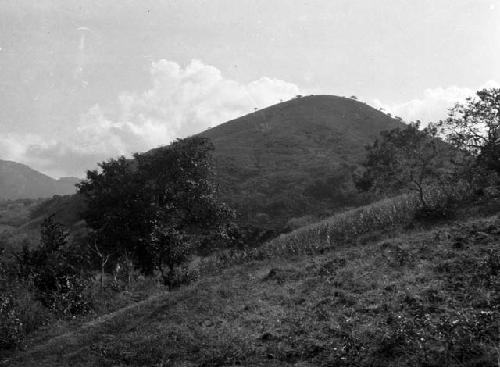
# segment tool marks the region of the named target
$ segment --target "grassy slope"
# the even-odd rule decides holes
[[[491,218],[444,226],[427,232],[417,232],[353,247],[341,247],[321,255],[274,259],[237,266],[178,291],[161,295],[115,314],[102,321],[38,346],[8,364],[14,366],[115,366],[268,365],[330,365],[391,366],[436,365],[496,366],[498,355],[500,306],[500,218]]]

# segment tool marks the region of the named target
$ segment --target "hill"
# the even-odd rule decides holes
[[[219,125],[198,135],[210,139],[214,143],[216,170],[221,199],[238,211],[240,223],[274,231],[280,231],[287,227],[290,229],[349,207],[355,207],[367,201],[355,192],[351,177],[365,153],[365,145],[373,142],[382,130],[390,130],[403,124],[399,121],[365,104],[352,99],[333,96],[307,96],[280,103]],[[50,200],[38,206],[36,217],[41,217],[56,213],[57,219],[70,226],[77,222],[83,206],[82,198],[74,196]],[[264,237],[270,234],[264,231],[254,235]],[[31,221],[30,227],[40,221]],[[148,153],[154,154],[155,148]]]
[[[76,192],[75,184],[80,180],[72,177],[66,177],[56,180],[25,165],[10,161],[0,160],[0,200],[30,199],[43,198],[48,198],[54,195],[65,195],[72,194]]]
[[[78,239],[86,235],[87,231],[85,223],[81,218],[81,213],[85,210],[86,206],[84,198],[81,195],[75,194],[73,195],[55,195],[49,199],[19,199],[0,202],[0,245],[3,243],[5,247],[14,250],[20,250],[22,246],[28,244],[32,246],[38,245],[40,238],[40,225],[47,216],[54,215],[56,221],[64,225],[70,232],[70,238],[74,239]]]
[[[358,206],[361,199],[354,192],[351,176],[365,155],[365,145],[372,143],[382,130],[388,130],[401,126],[401,122],[363,103],[353,99],[334,96],[317,95],[298,98],[269,107],[217,126],[198,135],[209,138],[214,142],[217,173],[222,198],[242,214],[242,221],[262,227],[280,229],[292,218],[307,215],[326,216],[342,208]]]
[[[262,366],[496,366],[499,340],[498,327],[500,296],[498,289],[500,278],[500,218],[492,217],[442,225],[431,230],[413,231],[375,239],[366,238],[356,245],[340,243],[322,254],[293,256],[279,256],[232,267],[175,292],[166,292],[95,320],[73,330],[47,331],[53,338],[48,340],[40,335],[27,352],[7,361],[2,365],[19,366],[153,366],[216,366],[227,365]]]

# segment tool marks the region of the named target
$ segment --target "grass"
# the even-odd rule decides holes
[[[223,250],[203,259],[200,265],[200,273],[205,274],[216,273],[219,269],[238,264],[246,263],[250,261],[291,256],[316,254],[349,244],[356,244],[397,232],[406,227],[414,225],[416,215],[423,206],[416,195],[407,194],[392,198],[383,200],[364,206],[337,214],[327,219],[295,230],[287,234],[283,234],[260,247],[246,249],[242,251]],[[426,202],[432,207],[439,207],[450,198],[449,194],[440,189],[427,190]],[[463,197],[463,193],[458,190],[454,195]]]
[[[173,293],[166,293],[127,309],[91,327],[83,328],[54,342],[46,342],[8,362],[12,366],[218,366],[226,365],[265,366],[317,365],[328,366],[497,366],[499,355],[500,283],[500,218],[492,218],[448,225],[430,230],[379,240],[368,239],[362,245],[328,248],[322,254],[275,256],[232,267]],[[360,213],[354,212],[344,217],[359,218]]]
[[[149,298],[165,292],[167,288],[159,283],[157,279],[149,278],[133,280],[129,285],[126,281],[120,280],[116,283],[109,276],[105,283],[105,287],[101,289],[99,280],[95,280],[86,291],[84,298],[93,306],[88,313],[72,316],[52,313],[38,301],[35,298],[34,293],[26,283],[14,283],[10,285],[8,290],[0,296],[0,309],[3,317],[0,321],[0,360],[9,356],[16,350],[25,350],[41,343],[48,339],[56,338],[95,320],[102,316],[111,314]]]

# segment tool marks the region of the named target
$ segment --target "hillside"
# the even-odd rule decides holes
[[[269,107],[209,129],[199,135],[211,139],[215,146],[215,154],[218,179],[222,198],[240,211],[243,220],[262,227],[282,228],[290,218],[307,215],[324,216],[342,208],[359,204],[358,199],[353,191],[351,175],[365,155],[365,145],[373,142],[382,130],[390,130],[403,124],[365,104],[349,98],[316,95],[298,98]]]
[[[302,224],[299,217],[310,216],[312,220],[318,217],[324,217],[347,207],[355,207],[365,202],[355,191],[350,177],[365,154],[365,145],[372,143],[381,131],[401,126],[402,123],[367,105],[352,99],[333,96],[306,96],[275,105],[222,124],[199,134],[212,140],[215,146],[215,159],[218,183],[222,200],[238,210],[241,223],[254,225],[260,228],[281,231],[292,218],[299,218],[298,223]],[[70,226],[78,220],[78,214],[83,208],[82,199],[75,196],[55,199],[43,203],[38,207],[36,216],[41,217],[56,213],[58,219]],[[33,176],[33,186],[40,180]],[[45,176],[47,181],[53,180]]]
[[[0,200],[30,199],[43,198],[48,198],[54,195],[66,195],[76,193],[75,185],[80,179],[70,177],[66,177],[56,180],[25,165],[10,161],[0,160]]]
[[[35,245],[39,243],[40,235],[40,225],[47,216],[54,215],[56,221],[64,225],[70,232],[70,237],[76,239],[86,235],[87,229],[84,221],[81,220],[81,214],[85,209],[86,205],[84,199],[81,195],[75,194],[73,195],[55,195],[49,199],[19,199],[0,202],[0,244],[3,243],[9,248],[13,250],[19,250],[25,244]]]
[[[322,254],[279,257],[236,266],[172,293],[168,292],[93,321],[48,340],[41,337],[24,352],[2,364],[13,366],[218,366],[226,365],[269,366],[496,366],[498,355],[498,321],[500,317],[500,246],[500,218],[494,216],[489,218],[449,224],[426,231],[415,231],[377,239],[366,239],[356,246],[339,246]]]

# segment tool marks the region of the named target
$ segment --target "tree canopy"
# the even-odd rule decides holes
[[[367,146],[367,157],[364,163],[365,170],[362,176],[356,182],[358,188],[365,190],[372,190],[385,193],[395,193],[405,191],[413,191],[417,192],[423,206],[427,205],[425,198],[425,190],[430,186],[443,180],[449,173],[449,167],[446,163],[446,157],[451,151],[442,141],[437,138],[437,126],[431,125],[421,130],[418,122],[409,124],[405,127],[382,132],[380,137],[371,145]]]
[[[116,259],[125,252],[132,255],[134,261],[145,273],[150,272],[155,268],[162,270],[165,263],[172,273],[174,267],[185,261],[187,257],[175,255],[180,253],[184,254],[207,235],[222,231],[226,222],[231,218],[232,212],[217,198],[217,188],[214,182],[214,169],[211,154],[214,148],[208,139],[195,137],[175,141],[171,145],[159,148],[147,153],[135,154],[133,159],[119,158],[100,163],[100,170],[89,171],[86,180],[79,185],[79,191],[88,199],[88,209],[84,214],[86,221],[96,234],[94,239],[99,245],[100,253],[112,253]]]
[[[440,122],[440,126],[447,141],[455,147],[474,159],[477,164],[482,167],[500,174],[500,87],[478,91],[475,98],[468,98],[465,103],[458,103],[450,110],[449,117],[445,120]]]

